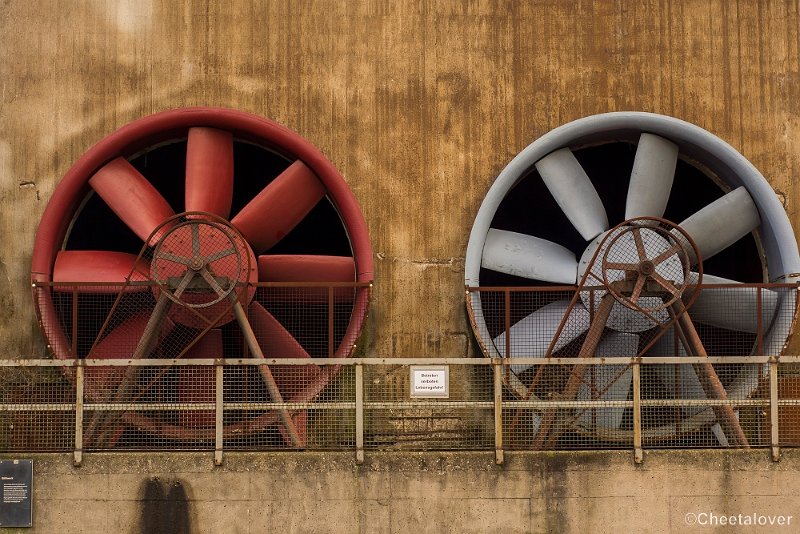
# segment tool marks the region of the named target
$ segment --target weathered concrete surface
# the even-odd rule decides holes
[[[369,453],[364,465],[356,466],[350,453],[227,454],[224,466],[215,468],[210,454],[88,454],[82,467],[74,468],[69,455],[34,455],[34,532],[131,533],[145,532],[155,516],[185,526],[190,533],[309,532],[421,533],[462,532],[606,533],[629,532],[730,532],[725,528],[687,524],[687,514],[696,514],[700,522],[724,515],[792,516],[791,525],[746,529],[742,532],[800,532],[800,454],[787,450],[782,461],[774,464],[764,451],[674,451],[648,452],[642,465],[634,465],[631,452],[508,454],[505,465],[496,466],[490,453]]]
[[[793,180],[800,170],[800,15],[797,2],[741,0],[551,1],[348,1],[82,0],[9,0],[0,5],[0,227],[0,351],[10,355],[43,353],[27,287],[31,248],[39,217],[57,182],[75,159],[101,138],[133,119],[169,108],[194,105],[225,106],[250,111],[285,124],[318,146],[342,172],[363,207],[377,256],[375,294],[366,352],[376,355],[456,355],[470,352],[472,335],[463,312],[463,256],[470,227],[481,200],[502,167],[527,144],[559,124],[590,114],[620,110],[640,110],[667,114],[696,123],[731,143],[761,170],[784,201],[795,225],[800,224],[800,192]]]
[[[488,188],[503,166],[527,144],[556,126],[585,115],[618,110],[643,110],[671,115],[702,126],[732,144],[761,170],[783,201],[796,229],[800,227],[800,142],[800,11],[796,2],[740,0],[435,1],[331,1],[9,0],[0,4],[0,352],[8,356],[45,353],[32,308],[28,280],[32,240],[46,202],[67,168],[94,143],[129,121],[165,109],[195,105],[227,106],[278,120],[311,141],[340,169],[362,206],[376,251],[376,282],[365,353],[378,356],[457,355],[474,351],[463,307],[463,256],[472,220]],[[683,520],[687,512],[790,514],[798,508],[797,456],[773,465],[763,453],[682,452],[650,454],[642,467],[633,466],[629,453],[510,456],[507,465],[495,468],[489,455],[370,455],[366,466],[354,467],[349,455],[228,455],[224,469],[214,469],[205,455],[88,455],[85,466],[73,470],[67,456],[36,456],[35,521],[39,532],[140,532],[142,515],[192,523],[193,532],[333,531],[346,532],[560,532],[689,531]]]

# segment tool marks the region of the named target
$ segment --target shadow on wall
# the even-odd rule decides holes
[[[140,498],[141,508],[138,533],[147,534],[188,534],[192,531],[190,518],[189,503],[186,488],[183,482],[179,480],[163,480],[156,477],[143,481],[140,490]]]

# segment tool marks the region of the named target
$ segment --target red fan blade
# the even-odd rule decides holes
[[[58,253],[54,266],[53,277],[53,282],[95,283],[99,284],[77,287],[80,294],[115,293],[121,290],[129,277],[133,281],[145,281],[149,268],[146,262],[141,260],[137,261],[137,256],[127,253],[108,251],[77,251],[63,250]],[[147,285],[125,286],[124,291],[149,291]],[[67,292],[71,291],[73,287],[56,285],[53,290]]]
[[[289,332],[277,321],[273,315],[257,302],[253,300],[249,307],[249,318],[256,338],[266,358],[311,358],[305,350]]]
[[[249,307],[249,319],[258,342],[266,358],[311,358],[297,341],[260,303],[253,301]],[[296,398],[298,394],[308,385],[316,380],[320,380],[323,374],[319,367],[315,365],[272,365],[270,369],[285,401],[295,401],[309,400]]]
[[[207,332],[190,347],[182,358],[191,359],[213,359],[223,357],[223,350],[222,331],[219,329],[212,329]]]
[[[311,255],[271,255],[258,257],[259,281],[264,282],[355,282],[355,263],[353,257]]]
[[[187,404],[200,403],[213,403],[215,399],[215,372],[212,366],[204,367],[180,367],[178,371],[177,394],[178,402]],[[191,347],[183,357],[193,359],[202,358],[220,358],[223,354],[223,348],[222,333],[220,329],[213,329],[208,332]],[[181,426],[195,428],[213,427],[215,423],[215,414],[213,410],[203,410],[199,411],[179,411],[178,416],[178,421]]]
[[[187,211],[201,211],[210,212],[227,219],[231,208],[233,188],[233,143],[231,133],[211,128],[195,127],[189,130],[188,138],[186,164],[185,207]]]
[[[271,255],[258,257],[259,275],[260,282],[355,282],[355,263],[352,257],[303,255]],[[269,303],[282,303],[319,304],[326,303],[328,299],[328,287],[261,287],[258,293]],[[333,292],[334,302],[352,301],[354,297],[354,289],[350,287],[334,287]]]
[[[94,348],[87,357],[97,359],[128,359],[132,357],[143,334],[150,317],[149,313],[138,313],[113,328]],[[115,393],[122,381],[125,374],[125,367],[100,367],[88,366],[86,370],[86,382],[85,389],[88,397],[97,400],[104,399]],[[158,339],[159,343],[174,329],[174,324],[168,319],[164,319]]]
[[[125,159],[120,157],[110,162],[100,169],[89,181],[90,185],[103,199],[122,221],[145,242],[154,229],[166,219],[175,214],[167,202],[149,181],[143,176]],[[150,244],[154,244],[155,239]]]
[[[264,251],[272,247],[290,232],[311,210],[325,194],[325,188],[314,173],[298,159],[269,184],[240,211],[230,222],[240,231],[256,252]]]

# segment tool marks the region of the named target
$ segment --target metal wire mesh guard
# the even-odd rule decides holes
[[[510,420],[512,430],[529,449],[570,448],[569,443],[631,443],[634,429],[629,417],[634,378],[631,365],[540,365],[536,359],[555,360],[562,358],[678,358],[672,365],[657,366],[642,377],[644,395],[720,403],[698,409],[660,411],[647,408],[642,430],[647,440],[664,444],[702,442],[702,434],[709,431],[722,444],[748,446],[751,440],[739,410],[725,404],[730,400],[751,398],[764,382],[765,368],[759,365],[698,363],[680,365],[679,358],[717,356],[779,355],[793,327],[797,309],[797,286],[739,283],[704,285],[699,252],[689,236],[675,225],[661,219],[645,218],[628,221],[607,232],[585,255],[578,287],[467,288],[467,302],[474,327],[486,356],[507,358],[503,378],[514,398],[527,402],[559,401],[559,407],[524,410]],[[588,408],[587,402],[607,403],[604,409]],[[474,317],[477,308],[483,316]]]
[[[368,300],[362,297],[370,284],[337,282],[301,283],[257,283],[258,271],[251,247],[229,223],[210,214],[191,212],[170,218],[153,231],[123,284],[95,283],[43,283],[34,287],[36,301],[54,308],[46,317],[58,317],[58,323],[43,321],[46,337],[62,341],[52,346],[59,359],[115,360],[120,359],[142,360],[155,358],[189,360],[231,358],[285,358],[301,360],[350,355],[358,330],[352,328],[351,316],[364,314]],[[154,443],[173,444],[179,448],[194,447],[214,437],[216,423],[213,408],[182,410],[180,406],[212,403],[218,385],[212,367],[163,366],[150,368],[138,366],[96,365],[87,368],[84,386],[87,401],[115,408],[88,411],[84,436],[87,447],[98,449],[121,447],[147,447]],[[223,421],[224,433],[245,443],[249,440],[302,448],[307,444],[308,408],[280,406],[284,403],[311,403],[339,372],[339,365],[302,364],[295,366],[283,364],[245,366],[238,372],[226,371],[222,382],[232,401],[246,403],[273,403],[274,407],[227,412]],[[137,408],[141,403],[156,406],[153,410]]]

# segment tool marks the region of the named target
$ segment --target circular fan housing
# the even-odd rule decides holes
[[[701,256],[670,260],[652,271],[659,275],[670,275],[685,302],[691,299],[700,275],[685,268],[702,262],[703,284],[731,284],[726,292],[707,290],[700,292],[690,312],[709,355],[748,355],[756,352],[756,324],[764,324],[762,347],[765,354],[780,354],[788,341],[796,317],[794,289],[762,289],[763,318],[757,318],[756,290],[741,283],[794,282],[800,272],[800,258],[791,223],[772,189],[756,168],[728,144],[699,127],[671,117],[641,112],[618,112],[586,117],[555,129],[529,145],[504,168],[484,198],[471,231],[465,259],[465,285],[483,290],[468,291],[468,305],[476,337],[488,357],[576,356],[590,324],[590,309],[600,301],[602,286],[591,301],[583,291],[577,305],[570,307],[571,293],[589,269],[602,268],[603,261],[590,264],[602,242],[613,250],[599,251],[598,257],[612,265],[635,262],[622,259],[631,254],[652,259],[671,246],[664,237],[640,244],[643,233],[609,237],[609,229],[620,223],[642,217],[660,218],[677,225],[691,237]],[[615,303],[595,352],[597,356],[676,355],[670,334],[656,344],[653,322],[622,302]],[[664,397],[705,398],[697,376],[680,377],[688,366],[672,369],[660,369],[643,377],[643,387]],[[537,370],[528,365],[512,364],[507,384],[520,396],[562,394],[566,378],[553,378],[550,391],[542,390],[543,379],[534,379]],[[575,391],[600,390],[600,399],[628,399],[631,381],[630,369],[606,369]],[[710,410],[684,410],[681,421],[645,429],[645,437],[664,440],[714,424]],[[630,440],[620,409],[607,409],[602,424],[587,417],[577,417],[573,428],[594,433],[601,440]],[[736,373],[726,372],[723,381],[729,397],[745,398],[759,385],[759,366],[746,366]],[[507,333],[502,294],[490,292],[489,287],[525,288],[511,297],[511,327]],[[668,318],[657,301],[640,300],[659,324]],[[604,277],[606,284],[636,271],[623,266]],[[534,392],[527,389],[532,383],[539,384]],[[644,261],[644,270],[650,275],[650,265]]]
[[[37,232],[31,263],[35,303],[47,341],[56,359],[72,358],[191,357],[217,358],[250,356],[232,309],[228,295],[232,287],[221,282],[251,285],[237,298],[266,357],[346,357],[351,354],[366,317],[373,263],[366,225],[355,198],[334,166],[308,142],[283,126],[251,114],[220,108],[191,108],[162,112],[130,123],[96,144],[71,167],[51,196]],[[261,401],[273,399],[301,402],[317,396],[337,367],[263,367],[225,387],[250,391],[251,397],[236,399]],[[169,416],[161,421],[134,412],[125,416],[127,426],[178,440],[213,437],[207,414]],[[208,402],[208,392],[193,393],[192,382],[210,377],[171,370],[160,390],[179,400]],[[231,436],[259,432],[279,421],[274,412],[226,421],[225,434]],[[119,373],[94,371],[86,391],[91,398],[105,398],[124,381]],[[336,285],[333,321],[329,320],[326,284]],[[283,287],[251,287],[254,282],[310,286],[297,293]],[[159,328],[149,342],[137,347],[144,333]],[[220,316],[209,325],[202,314]],[[311,319],[310,308],[318,309],[320,319]],[[304,412],[294,418],[305,421]]]

